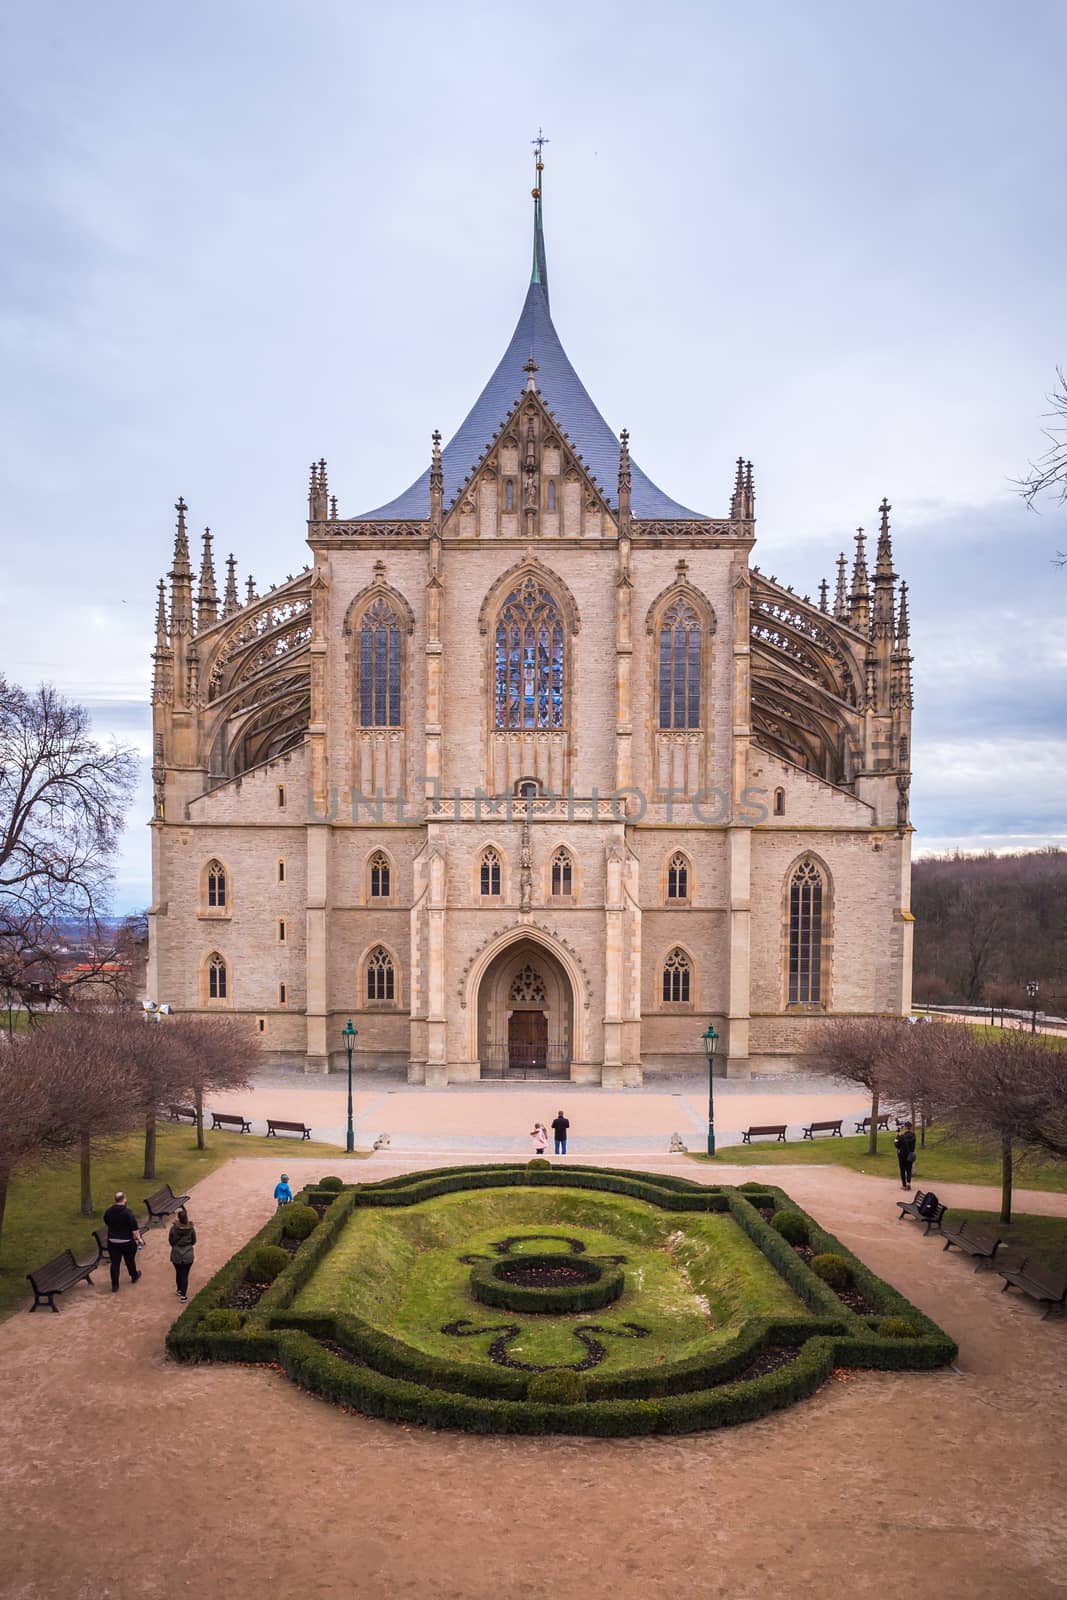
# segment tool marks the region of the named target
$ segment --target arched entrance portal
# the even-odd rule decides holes
[[[482,1079],[569,1077],[572,1054],[573,1028],[573,997],[570,979],[560,962],[545,945],[530,939],[520,939],[501,950],[486,969],[478,989],[478,1050]]]

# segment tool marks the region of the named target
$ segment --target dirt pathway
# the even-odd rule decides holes
[[[1038,1600],[1063,1595],[1067,1548],[1067,1322],[1042,1322],[1032,1305],[999,1294],[999,1283],[896,1218],[893,1185],[833,1168],[746,1168],[736,1178],[776,1181],[960,1340],[960,1373],[843,1376],[786,1414],[733,1430],[668,1441],[518,1441],[437,1434],[363,1419],[306,1396],[270,1369],[177,1366],[163,1359],[162,1337],[177,1308],[164,1239],[157,1233],[143,1257],[144,1279],[112,1297],[104,1272],[93,1287],[69,1293],[60,1316],[18,1314],[0,1328],[0,1418],[5,1600],[148,1600],[260,1593],[272,1600],[418,1596],[420,1600],[511,1600],[534,1592],[548,1600],[675,1600],[679,1592],[737,1600],[877,1593],[881,1600]],[[250,1159],[230,1163],[199,1185],[191,1207],[201,1235],[194,1288],[269,1216],[276,1163]],[[341,1175],[384,1176],[417,1163],[372,1163],[330,1163]],[[1020,1194],[1019,1210],[1067,1212],[1067,1196]],[[938,1185],[961,1204],[993,1204],[992,1190]],[[286,1166],[297,1183],[321,1170],[291,1154]],[[694,1175],[694,1166],[662,1160],[641,1164]]]

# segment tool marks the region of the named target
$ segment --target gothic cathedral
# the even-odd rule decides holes
[[[428,470],[392,502],[356,517],[340,516],[323,460],[311,467],[307,533],[312,565],[265,593],[239,593],[232,555],[219,601],[209,530],[196,583],[181,500],[168,594],[160,582],[154,662],[153,868],[149,992],[180,1010],[250,1014],[270,1058],[319,1073],[344,1062],[342,1028],[352,1018],[362,1065],[405,1066],[410,1082],[432,1084],[529,1076],[619,1086],[701,1063],[708,1024],[722,1037],[717,1066],[732,1077],[804,1066],[821,1018],[908,1012],[911,980],[909,772],[911,681],[906,585],[897,587],[885,501],[872,578],[860,532],[850,577],[842,555],[832,602],[825,580],[815,603],[750,564],[755,536],[753,467],[738,460],[728,515],[711,518],[675,502],[644,474],[599,413],[568,360],[550,316],[538,156],[532,277],[511,344],[449,445],[434,433]]]

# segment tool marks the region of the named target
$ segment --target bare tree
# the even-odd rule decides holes
[[[1059,504],[1067,503],[1067,379],[1062,368],[1056,367],[1056,387],[1045,397],[1052,409],[1046,415],[1052,425],[1042,430],[1048,446],[1036,462],[1030,462],[1028,471],[1021,479],[1015,480],[1017,488],[1032,510],[1038,497],[1051,493]],[[1057,552],[1056,565],[1067,566],[1067,552]]]
[[[878,1121],[880,1100],[888,1093],[894,1067],[906,1042],[904,1035],[912,1031],[904,1018],[875,1018],[871,1019],[843,1019],[827,1023],[819,1029],[814,1051],[824,1060],[827,1070],[835,1076],[863,1087],[871,1095],[871,1106],[868,1150],[871,1155],[877,1155]]]
[[[894,1050],[886,1058],[882,1075],[882,1091],[894,1101],[908,1108],[913,1126],[918,1128],[921,1145],[925,1147],[927,1128],[941,1109],[946,1093],[946,1064],[960,1029],[952,1024],[934,1023],[929,1025],[908,1025],[896,1031]]]
[[[256,1071],[262,1066],[262,1056],[251,1022],[245,1019],[216,1017],[177,1017],[164,1021],[160,1026],[181,1061],[177,1071],[196,1108],[197,1148],[204,1149],[204,1097],[206,1093],[247,1088]]]

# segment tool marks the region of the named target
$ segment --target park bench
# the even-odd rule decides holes
[[[937,1227],[940,1233],[942,1220],[947,1210],[947,1206],[936,1202],[931,1210],[925,1211],[921,1208],[930,1192],[918,1190],[913,1199],[906,1202],[896,1201],[900,1214],[898,1220],[902,1220],[906,1217],[913,1217],[917,1220],[923,1221],[926,1225],[924,1233],[928,1235],[933,1227]]]
[[[34,1313],[40,1304],[47,1304],[52,1311],[58,1313],[54,1297],[82,1280],[91,1281],[91,1274],[99,1263],[95,1262],[85,1265],[77,1263],[72,1251],[68,1248],[41,1267],[26,1275],[34,1291],[34,1301],[29,1310]]]
[[[855,1130],[857,1134],[869,1132],[871,1119],[869,1115],[855,1122]],[[889,1131],[890,1114],[878,1114],[877,1125],[877,1131]]]
[[[267,1136],[276,1136],[279,1131],[298,1134],[305,1140],[311,1140],[311,1129],[301,1122],[289,1121],[274,1119],[267,1119]]]
[[[168,1110],[170,1120],[178,1122],[187,1121],[195,1125],[197,1119],[197,1115],[195,1107],[176,1105],[169,1105]]]
[[[1067,1309],[1067,1277],[1053,1274],[1052,1270],[1028,1256],[1024,1256],[1016,1265],[1003,1264],[996,1269],[1005,1280],[1002,1292],[1014,1285],[1044,1305],[1043,1319],[1048,1317],[1054,1307],[1058,1306],[1062,1315]]]
[[[983,1229],[966,1218],[954,1225],[943,1222],[940,1231],[945,1241],[943,1250],[948,1251],[953,1244],[977,1258],[976,1271],[980,1270],[984,1262],[992,1263],[997,1250],[1004,1241],[993,1229]]]
[[[787,1125],[757,1125],[751,1126],[742,1133],[742,1143],[751,1143],[753,1137],[764,1136],[774,1136],[780,1142],[786,1142]]]
[[[228,1127],[235,1128],[242,1133],[251,1132],[251,1122],[241,1114],[212,1112],[212,1131],[223,1130]]]
[[[813,1140],[816,1133],[823,1132],[829,1132],[831,1136],[842,1136],[842,1119],[814,1121],[809,1125],[804,1127],[803,1134],[804,1139]]]
[[[97,1252],[96,1258],[92,1264],[94,1270],[104,1262],[109,1261],[108,1238],[108,1231],[105,1225],[92,1231],[92,1236]],[[143,1235],[148,1226],[147,1221],[143,1226],[139,1226],[138,1230]]]
[[[189,1198],[189,1194],[176,1197],[168,1183],[144,1201],[148,1217],[148,1224],[164,1221],[167,1217],[177,1212]]]

